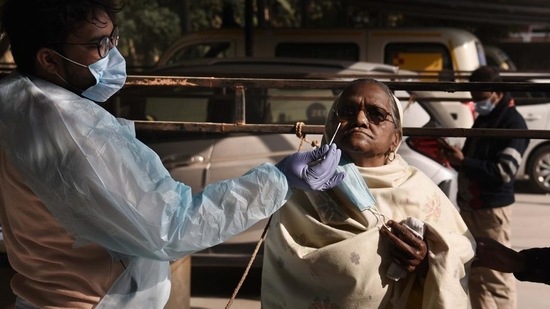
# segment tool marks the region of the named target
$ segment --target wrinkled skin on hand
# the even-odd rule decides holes
[[[424,240],[419,238],[415,235],[407,228],[404,225],[390,219],[386,224],[386,226],[382,226],[380,230],[381,235],[389,241],[391,246],[391,253],[395,262],[402,266],[407,271],[410,273],[418,271],[420,275],[424,276],[427,274],[428,266],[428,259],[426,258],[428,250],[427,244]],[[390,231],[387,227],[388,227],[392,230]]]

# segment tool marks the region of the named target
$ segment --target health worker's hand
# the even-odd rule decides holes
[[[345,176],[345,173],[335,173],[341,156],[341,151],[333,144],[329,146],[325,144],[320,148],[310,151],[297,152],[288,156],[275,165],[286,177],[290,187],[303,190],[326,190],[334,187],[340,183]]]

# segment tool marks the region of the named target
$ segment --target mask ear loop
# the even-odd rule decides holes
[[[379,225],[380,224],[389,230],[390,228],[384,223],[387,221],[387,217],[379,211],[375,208],[377,207],[371,207],[367,209],[369,211],[374,215],[377,221],[376,226],[380,228]]]

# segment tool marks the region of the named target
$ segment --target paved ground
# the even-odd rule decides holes
[[[516,194],[516,203],[513,214],[513,229],[512,240],[513,248],[519,250],[534,247],[546,247],[550,246],[550,195],[538,195]],[[517,281],[518,295],[518,309],[538,309],[549,308],[550,298],[550,286],[542,284],[528,283]]]
[[[224,298],[191,298],[191,309],[221,309],[225,308],[228,303],[228,299]],[[232,304],[230,308],[239,309],[259,309],[261,308],[259,300],[241,299],[236,299]]]

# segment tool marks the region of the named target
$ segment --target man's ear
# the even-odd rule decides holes
[[[60,63],[59,62],[59,58],[54,51],[48,48],[41,48],[37,53],[36,60],[40,70],[44,71],[50,74],[54,74],[58,72]]]

